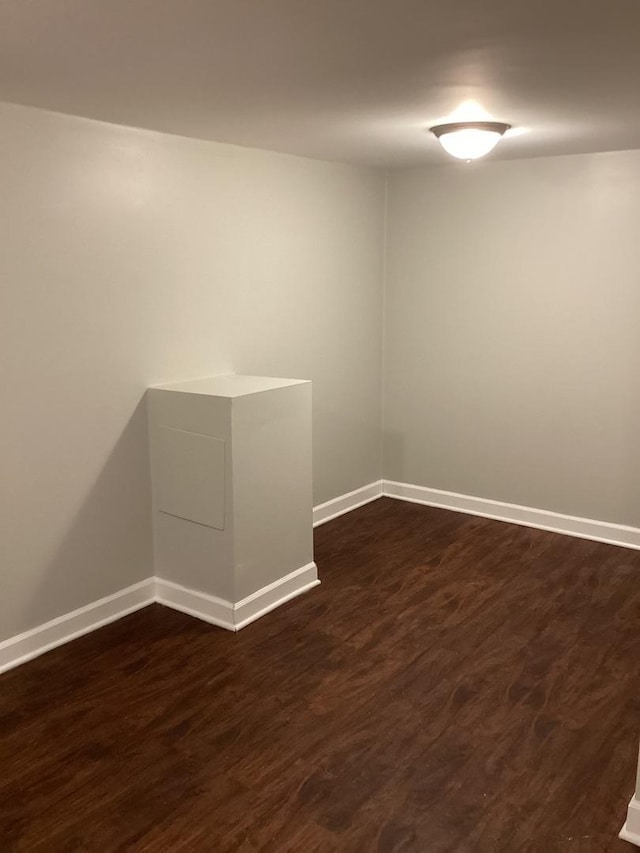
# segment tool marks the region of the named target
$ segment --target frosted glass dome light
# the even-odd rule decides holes
[[[445,151],[456,158],[471,161],[482,157],[489,153],[497,144],[506,131],[510,129],[510,125],[497,122],[479,121],[481,122],[461,122],[451,123],[434,126],[430,130],[438,139]]]

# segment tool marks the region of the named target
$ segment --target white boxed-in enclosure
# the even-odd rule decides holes
[[[313,556],[312,523],[311,381],[236,375],[227,375],[153,387],[148,390],[148,404],[152,475],[155,564],[159,600],[233,631],[319,582]]]

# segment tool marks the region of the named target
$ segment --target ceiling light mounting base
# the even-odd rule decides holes
[[[446,134],[457,132],[464,130],[477,130],[498,133],[502,136],[505,132],[511,128],[511,125],[505,123],[490,121],[473,121],[469,122],[454,122],[437,125],[429,129],[438,138]]]

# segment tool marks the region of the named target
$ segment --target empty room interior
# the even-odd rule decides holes
[[[640,846],[640,688],[640,2],[483,0],[5,0],[0,6],[0,508],[0,851],[184,853],[622,853]]]

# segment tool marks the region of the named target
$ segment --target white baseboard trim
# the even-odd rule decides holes
[[[640,801],[634,796],[629,803],[626,821],[619,834],[619,838],[630,843],[640,847]]]
[[[401,500],[512,523],[637,550],[640,550],[640,529],[633,527],[570,516],[559,513],[512,504],[419,486],[385,480],[383,484],[383,495]]]
[[[196,591],[162,579],[156,579],[156,601],[161,604],[230,631],[238,631],[267,613],[319,584],[316,564],[312,562],[266,586],[234,604],[230,602],[202,592]]]
[[[383,481],[379,480],[340,496],[314,507],[313,512],[313,526],[316,527],[379,498],[383,495]]]
[[[627,827],[626,821],[618,835],[618,837],[622,840],[626,841],[639,847],[640,847],[640,834],[631,832]]]
[[[168,607],[222,628],[233,631],[235,630],[233,618],[233,603],[202,592],[193,590],[169,581],[156,578],[156,602]]]
[[[313,511],[314,528],[383,496],[420,504],[478,516],[632,549],[640,551],[640,528],[566,515],[560,513],[415,485],[387,480],[380,480],[315,507]]]
[[[235,604],[158,578],[150,578],[0,643],[0,674],[59,646],[153,603],[157,602],[228,630],[237,631],[284,603],[319,584],[316,563],[309,563]],[[420,486],[381,479],[315,507],[313,512],[314,528],[383,496],[577,537],[640,551],[640,528],[581,518],[554,512]],[[629,818],[623,829],[625,839],[640,844],[630,836],[640,836],[640,801],[633,800],[634,809],[638,810],[638,822],[630,829]]]
[[[53,620],[24,633],[0,642],[0,674],[85,634],[89,633],[153,603],[161,604],[230,631],[237,631],[283,604],[320,584],[315,562],[311,562],[257,591],[235,604],[198,591],[192,590],[166,580],[152,577]]]
[[[48,622],[35,628],[0,643],[0,673],[26,662],[46,652],[119,619],[152,603],[155,599],[155,578],[149,578],[140,582]]]
[[[317,569],[315,562],[311,562],[243,599],[234,605],[234,622],[236,631],[242,628],[283,604],[320,584]]]

